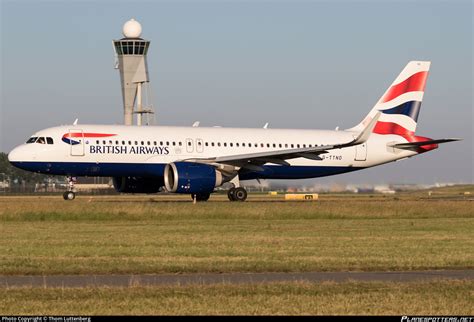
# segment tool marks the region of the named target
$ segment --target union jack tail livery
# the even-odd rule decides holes
[[[381,112],[380,117],[372,133],[383,134],[395,134],[403,137],[409,142],[413,141],[413,137],[416,130],[417,123],[431,62],[421,61],[410,61],[378,101],[373,108],[362,122],[352,129],[357,130],[364,127],[375,116],[377,112]]]
[[[438,148],[438,143],[450,142],[453,140],[435,140],[425,137],[415,135],[418,118],[420,111],[429,70],[431,62],[427,61],[410,61],[378,101],[362,122],[350,130],[359,130],[364,127],[380,112],[380,116],[373,129],[373,133],[384,135],[394,135],[399,139],[405,139],[407,143],[395,143],[390,146],[402,149],[409,149],[421,153],[429,151]]]

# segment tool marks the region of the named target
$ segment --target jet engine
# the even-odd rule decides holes
[[[164,181],[166,189],[170,192],[177,193],[204,194],[210,194],[215,188],[223,184],[223,177],[220,171],[217,170],[212,166],[204,164],[189,162],[174,162],[166,165],[164,171]]]

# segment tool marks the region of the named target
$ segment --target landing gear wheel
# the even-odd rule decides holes
[[[228,195],[228,199],[231,201],[236,201],[235,196],[235,192],[236,188],[235,187],[231,187],[233,188],[229,189],[227,195]]]
[[[64,192],[63,195],[64,200],[74,200],[76,195],[74,191],[75,191],[75,187],[74,187],[77,180],[76,177],[68,176],[66,178],[68,182],[68,186],[67,191]]]
[[[75,198],[75,193],[72,191],[67,191],[63,193],[63,196],[64,200],[74,200]]]
[[[244,188],[240,187],[239,188],[235,188],[234,196],[234,200],[236,201],[240,201],[242,202],[246,200],[247,198],[247,192]]]
[[[197,202],[206,201],[210,198],[210,194],[208,193],[200,193],[196,194],[192,194],[191,196],[194,201],[194,198]]]

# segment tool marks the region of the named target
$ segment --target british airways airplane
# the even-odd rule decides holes
[[[440,143],[455,141],[460,139],[432,139],[415,135],[416,128],[430,63],[426,61],[410,61],[361,123],[347,130],[321,130],[221,128],[153,126],[91,125],[69,125],[50,128],[37,132],[23,144],[12,150],[8,156],[10,163],[19,168],[38,173],[68,176],[72,185],[63,195],[65,200],[75,199],[73,176],[102,176],[113,177],[114,188],[121,193],[156,193],[164,188],[171,193],[190,194],[196,201],[206,201],[215,188],[227,182],[233,183],[227,194],[230,201],[246,201],[247,191],[239,185],[241,180],[262,179],[296,179],[322,177],[354,171],[410,157],[436,149]]]

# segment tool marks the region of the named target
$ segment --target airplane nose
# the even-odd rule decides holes
[[[29,150],[27,146],[23,145],[19,146],[18,146],[11,151],[8,155],[8,159],[11,164],[17,166],[22,162],[29,161],[33,156],[34,158],[34,153],[33,153]]]
[[[20,159],[19,147],[15,147],[8,155],[8,159],[10,163],[18,162]]]

